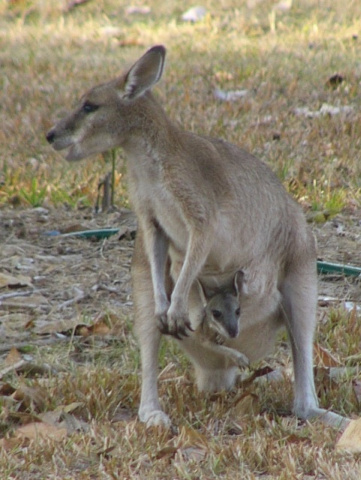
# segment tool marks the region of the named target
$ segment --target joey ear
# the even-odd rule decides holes
[[[166,50],[164,46],[160,45],[159,46],[155,46],[150,49],[133,65],[126,75],[124,87],[124,98],[129,99],[134,99],[142,95],[159,81],[162,75],[165,59]]]
[[[240,270],[236,272],[234,279],[234,288],[237,295],[238,296],[243,291],[244,283],[244,272],[241,270]]]
[[[207,303],[207,298],[211,297],[208,295],[206,290],[205,288],[200,281],[201,280],[196,279],[196,284],[198,288],[198,291],[204,308],[205,306],[206,308],[208,301]]]

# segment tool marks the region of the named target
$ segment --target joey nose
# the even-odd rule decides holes
[[[55,138],[55,134],[53,130],[50,130],[46,135],[46,139],[51,145],[54,142]]]
[[[239,332],[238,329],[238,327],[231,327],[229,330],[229,334],[231,338],[236,338]]]

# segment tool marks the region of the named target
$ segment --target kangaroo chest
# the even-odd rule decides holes
[[[160,170],[159,166],[151,163],[147,158],[148,163],[141,168],[137,167],[129,169],[129,193],[131,202],[136,214],[140,218],[146,217],[156,221],[170,239],[176,249],[183,251],[188,241],[188,229],[177,201],[167,187]]]

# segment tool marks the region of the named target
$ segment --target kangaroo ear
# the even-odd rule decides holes
[[[236,272],[234,279],[234,286],[235,292],[237,295],[238,296],[243,291],[244,283],[244,272],[241,270],[240,270]]]
[[[142,95],[159,81],[162,75],[165,59],[166,50],[164,46],[158,45],[160,46],[155,46],[150,49],[133,65],[126,75],[124,87],[124,98],[130,99],[134,99]]]

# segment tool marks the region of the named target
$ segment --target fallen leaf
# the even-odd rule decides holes
[[[131,410],[124,407],[119,407],[114,414],[111,421],[114,423],[120,424],[126,422],[124,423],[128,423],[132,420],[134,420],[134,412]]]
[[[19,364],[16,368],[16,372],[27,378],[40,377],[48,376],[53,373],[57,374],[57,370],[53,369],[50,365],[44,364],[41,365],[30,362],[23,361],[23,362]]]
[[[58,428],[62,428],[66,429],[67,433],[71,434],[75,432],[84,431],[82,432],[88,431],[90,427],[88,423],[78,418],[74,415],[67,413],[77,409],[85,405],[81,402],[74,402],[69,405],[64,405],[58,406],[55,410],[46,412],[38,415],[38,418],[44,423],[54,426]]]
[[[76,232],[85,231],[86,229],[86,227],[84,225],[80,224],[77,223],[77,224],[68,225],[61,230],[61,233],[64,234]]]
[[[176,446],[179,448],[182,447],[184,448],[189,446],[198,445],[207,445],[208,441],[206,437],[195,429],[187,427],[182,427],[179,435],[177,438]]]
[[[119,41],[118,45],[121,47],[139,46],[144,47],[144,45],[142,41],[137,37],[130,37],[132,38],[127,38]]]
[[[204,435],[192,428],[186,427],[182,427],[180,433],[176,439],[168,446],[159,451],[156,458],[161,458],[165,456],[175,456],[175,462],[177,462],[177,458],[183,461],[183,460],[199,462],[204,459],[208,452],[208,443],[207,439]]]
[[[74,331],[74,335],[79,336],[87,337],[92,334],[91,333],[89,327],[89,326],[83,324],[77,325]],[[64,331],[63,333],[65,333]]]
[[[8,287],[11,288],[16,288],[21,287],[32,286],[31,280],[30,277],[23,276],[21,275],[17,275],[16,277],[12,275],[1,273],[0,274],[0,288]]]
[[[321,367],[336,367],[342,364],[340,362],[326,349],[317,343],[315,343],[314,346],[314,358],[315,364],[316,364]]]
[[[14,400],[18,401],[21,405],[21,410],[26,410],[33,409],[38,412],[44,408],[46,395],[45,389],[38,387],[30,387],[26,385],[22,385],[11,395]]]
[[[4,383],[0,385],[0,395],[3,396],[9,396],[13,394],[16,390],[11,384],[7,383]]]
[[[38,334],[60,333],[67,336],[80,336],[87,337],[91,335],[106,335],[111,332],[111,328],[108,326],[109,322],[104,315],[99,321],[96,321],[93,325],[89,325],[78,323],[77,319],[57,320],[50,322],[47,320],[44,322],[37,321],[35,331]]]
[[[8,338],[10,336],[18,338],[19,336],[19,332],[27,329],[32,327],[31,323],[34,321],[33,314],[30,312],[9,312],[5,313],[2,313],[1,320],[2,325],[4,328],[4,332]]]
[[[24,446],[24,439],[12,437],[10,438],[4,438],[0,439],[0,449],[9,452],[14,451],[14,449],[15,449],[21,445]]]
[[[96,451],[96,455],[99,457],[106,458],[106,459],[114,457],[120,454],[119,453],[117,450],[117,445],[110,445],[110,446],[104,449],[105,448],[102,448]]]
[[[266,376],[266,377],[274,371],[271,367],[267,366],[258,369],[252,372],[249,376],[238,381],[237,385],[243,390],[253,383],[256,379]]]
[[[22,360],[22,356],[18,350],[14,347],[12,347],[9,352],[6,358],[4,363],[9,366],[17,363]]]
[[[260,404],[258,396],[253,393],[249,392],[244,392],[240,397],[232,408],[232,414],[233,418],[237,418],[248,415],[256,415],[260,413]]]
[[[255,379],[255,383],[257,384],[274,383],[272,384],[278,383],[284,380],[285,378],[290,376],[290,374],[288,373],[286,368],[278,368],[275,370],[273,370],[268,373],[259,376]]]
[[[127,227],[126,230],[125,229],[123,234],[121,227],[118,235],[118,240],[126,239],[127,240],[134,240],[136,236],[137,230],[137,228],[133,226],[134,227]]]
[[[182,455],[183,459],[187,461],[201,462],[206,456],[209,450],[205,447],[207,446],[198,445],[194,445],[196,446],[191,446],[184,448],[178,449],[178,453]]]
[[[95,323],[93,326],[89,327],[89,332],[94,335],[105,335],[109,334],[111,330],[106,324],[104,321],[102,321]]]
[[[53,425],[45,423],[39,422],[34,422],[20,427],[16,429],[15,434],[15,438],[34,440],[38,440],[40,438],[47,438],[52,439],[56,441],[61,441],[67,436],[67,432],[66,428],[59,428]]]
[[[57,410],[49,411],[45,412],[38,415],[38,419],[39,417],[43,423],[49,424],[55,426],[59,426],[60,420],[62,414],[61,410],[55,409]]]
[[[40,294],[31,294],[33,295],[21,296],[16,296],[12,298],[6,299],[1,302],[3,306],[10,308],[17,309],[30,309],[32,310],[37,309],[42,306],[48,305],[48,301],[45,297]]]
[[[86,422],[80,419],[79,419],[74,415],[63,412],[61,416],[61,422],[59,425],[64,428],[66,428],[67,432],[70,434],[77,432],[84,432],[89,431],[90,427],[90,425]]]
[[[58,407],[57,408],[56,410],[60,410],[59,409],[63,412],[67,413],[71,413],[80,408],[82,408],[85,406],[84,402],[72,402],[71,404]]]
[[[169,445],[157,451],[157,452],[155,455],[155,459],[161,459],[165,457],[169,457],[173,458],[175,455],[178,449],[178,448],[173,445]]]
[[[22,359],[21,359],[14,363],[12,363],[8,366],[0,371],[0,379],[1,379],[10,372],[14,371],[18,371],[18,369],[22,368],[26,361]]]
[[[357,453],[361,452],[361,418],[356,420],[351,420],[348,426],[343,433],[336,444],[336,450],[345,450],[350,452]]]
[[[35,323],[34,324],[34,320],[33,318],[29,320],[25,323],[24,328],[26,330],[32,329],[34,327]]]
[[[300,444],[304,443],[311,444],[311,442],[310,438],[296,434],[292,433],[294,434],[289,434],[286,438],[286,442],[289,444]]]
[[[73,334],[74,329],[78,326],[78,319],[70,318],[72,319],[65,319],[50,321],[47,319],[44,321],[39,321],[41,320],[35,322],[36,326],[34,330],[37,334],[41,335],[57,333],[69,334],[69,336]]]
[[[115,324],[123,323],[119,321],[119,316],[113,313],[108,312],[110,313],[101,313],[96,316],[94,320],[94,324],[101,322],[106,324],[109,328],[113,328]]]

